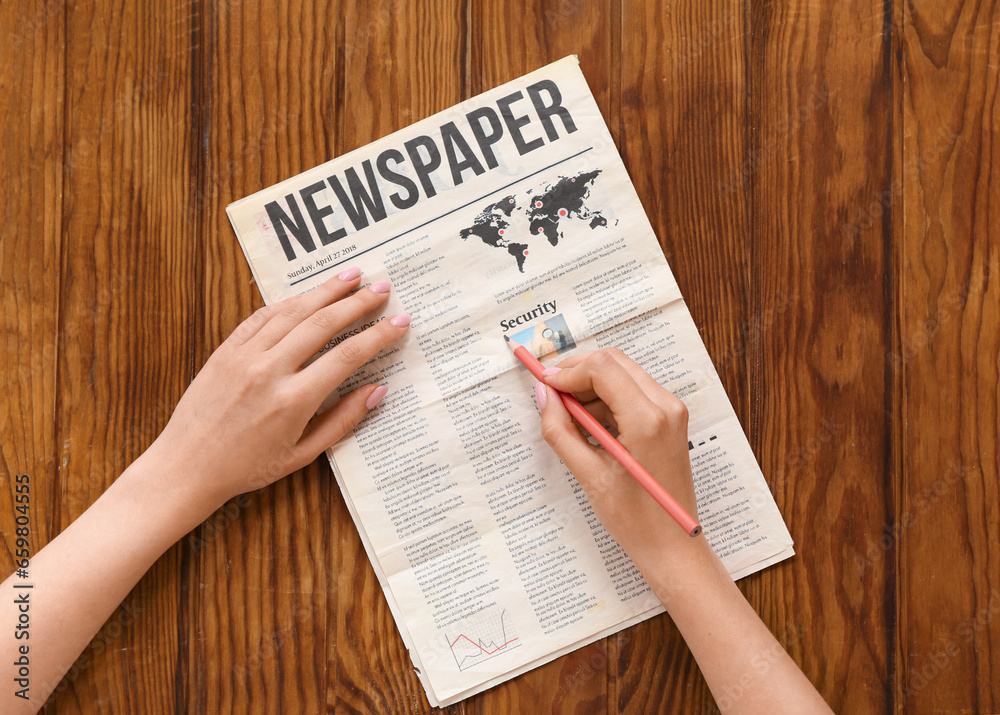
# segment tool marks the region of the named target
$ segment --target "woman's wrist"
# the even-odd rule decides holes
[[[705,589],[721,584],[731,584],[732,580],[725,568],[703,535],[672,541],[668,547],[657,550],[646,549],[631,556],[655,594],[669,612],[674,604],[695,597]]]
[[[212,489],[210,479],[190,460],[185,459],[183,453],[173,450],[157,441],[126,469],[118,481],[139,510],[148,511],[152,523],[170,531],[169,536],[177,540],[200,524],[225,503],[226,497]]]

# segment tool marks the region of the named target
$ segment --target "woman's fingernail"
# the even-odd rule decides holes
[[[384,386],[379,386],[370,394],[365,403],[367,409],[370,410],[374,408],[384,397],[388,391],[388,387]]]
[[[535,386],[535,391],[536,401],[540,410],[544,410],[547,405],[547,390],[543,382],[537,382]]]
[[[369,287],[370,290],[378,294],[385,294],[389,292],[391,284],[388,280],[384,280],[371,284]]]
[[[409,326],[411,322],[411,316],[407,314],[401,314],[390,318],[389,322],[396,327],[401,328]]]
[[[553,375],[561,371],[561,368],[557,367],[550,367],[546,368],[542,371],[543,376],[548,376]]]
[[[361,269],[357,267],[353,267],[344,271],[337,276],[341,281],[349,282],[354,280],[358,278],[361,274]]]

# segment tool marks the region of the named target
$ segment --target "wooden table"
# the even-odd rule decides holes
[[[33,549],[37,551],[82,512],[157,435],[186,386],[215,346],[261,302],[224,211],[226,204],[572,52],[576,52],[796,543],[797,557],[740,582],[746,596],[837,712],[854,713],[1000,711],[1000,492],[998,488],[998,379],[1000,375],[1000,9],[996,2],[694,2],[543,0],[432,2],[5,0],[0,8],[0,119],[2,123],[2,482],[0,506],[4,574],[13,570],[13,474],[30,473],[35,487]],[[430,710],[328,466],[316,464],[243,502],[233,502],[166,554],[144,578],[75,666],[48,707],[54,713],[425,712]],[[586,648],[449,709],[457,713],[705,713],[717,711],[693,660],[665,615]]]

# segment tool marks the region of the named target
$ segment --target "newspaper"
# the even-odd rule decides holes
[[[227,211],[267,303],[309,290],[347,266],[360,266],[367,281],[390,279],[394,288],[386,309],[332,339],[327,349],[388,315],[407,311],[414,320],[405,340],[366,364],[329,400],[374,381],[389,386],[388,396],[355,431],[329,451],[329,460],[431,705],[448,705],[664,610],[636,568],[597,520],[579,484],[541,439],[531,377],[513,358],[502,336],[526,345],[548,365],[581,351],[615,345],[641,364],[690,408],[689,446],[703,531],[735,579],[793,555],[792,542],[576,60],[568,57],[229,206]]]

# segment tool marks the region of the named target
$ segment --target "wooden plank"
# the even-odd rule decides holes
[[[342,130],[337,146],[338,155],[364,145],[459,102],[468,95],[466,80],[468,53],[463,35],[467,21],[461,4],[443,3],[419,7],[396,0],[383,0],[360,7],[350,3],[345,9],[344,64],[343,68],[345,101]]]
[[[1000,64],[1000,6],[994,2],[948,6],[906,3],[901,11],[902,151],[894,194],[886,199],[901,204],[904,228],[898,247],[901,270],[898,290],[901,337],[891,365],[901,378],[905,399],[901,407],[903,480],[895,528],[885,539],[898,543],[900,660],[897,686],[901,709],[908,713],[995,712],[1000,708],[1000,560],[996,547],[1000,510],[998,410],[1000,363],[1000,145],[997,68]]]
[[[0,211],[3,218],[0,234],[0,328],[6,342],[0,356],[0,478],[0,567],[4,578],[15,570],[18,529],[27,527],[30,555],[36,554],[58,531],[59,509],[58,488],[61,452],[56,446],[57,357],[60,346],[58,327],[60,229],[62,210],[63,155],[60,151],[64,128],[62,102],[66,83],[62,58],[65,45],[63,8],[32,0],[0,5],[0,26],[12,29],[0,47],[0,64],[6,68],[0,80],[0,120],[3,148],[0,158]],[[26,514],[16,512],[18,477],[27,474],[30,500]],[[7,632],[2,653],[5,658],[19,644]]]
[[[744,8],[723,3],[692,3],[682,6],[625,3],[622,24],[622,125],[620,147],[631,177],[743,426],[750,432],[756,428],[750,408],[747,363],[751,343],[758,339],[762,316],[749,295],[747,269],[749,261],[747,216],[749,180],[744,170],[746,154],[746,74],[743,39],[745,31]],[[710,709],[711,695],[678,631],[666,615],[622,633],[616,686],[617,712],[702,712]]]
[[[205,138],[202,176],[194,204],[200,232],[204,306],[195,363],[202,365],[214,348],[254,309],[263,304],[224,210],[227,204],[330,159],[339,134],[343,96],[340,83],[344,9],[340,4],[309,0],[218,3],[201,2],[202,21],[199,76]],[[192,712],[270,712],[277,698],[291,712],[318,712],[326,708],[328,611],[333,586],[327,561],[332,523],[348,516],[330,511],[332,477],[327,466],[317,463],[267,488],[230,501],[195,532],[192,545],[201,555],[198,574],[200,593],[194,617],[196,643],[189,656],[192,685],[188,705]]]
[[[488,90],[571,54],[578,55],[582,70],[609,126],[618,127],[618,116],[612,115],[614,78],[618,70],[618,57],[615,53],[619,10],[615,1],[588,2],[545,0],[516,0],[512,2],[470,3],[469,39],[472,94]],[[608,707],[608,670],[616,656],[616,640],[605,639],[534,670],[479,696],[470,705],[476,712],[497,713],[543,711],[585,713],[606,712]],[[517,30],[512,31],[512,18],[516,18]]]
[[[181,1],[139,6],[96,0],[67,6],[64,207],[60,229],[65,240],[61,251],[59,325],[62,344],[58,357],[57,445],[60,452],[60,530],[81,514],[160,432],[191,374],[188,338],[193,329],[195,245],[182,212],[192,181],[190,32],[188,3]],[[185,599],[179,550],[174,549],[150,570],[70,671],[56,702],[60,712],[151,712],[173,710],[179,605]]]
[[[891,80],[891,8],[859,2],[823,4],[800,2],[785,5],[755,3],[750,6],[748,48],[749,113],[748,180],[751,198],[752,284],[759,315],[773,314],[774,320],[762,329],[751,359],[757,425],[752,431],[757,452],[796,544],[797,557],[759,575],[758,586],[767,598],[753,600],[768,624],[836,712],[890,712],[894,703],[889,683],[894,649],[893,553],[865,561],[866,546],[893,520],[891,417],[896,408],[885,359],[891,347],[892,212],[872,222],[858,221],[855,210],[891,190],[892,85]]]
[[[471,94],[477,94],[514,79],[571,54],[577,55],[592,92],[610,127],[617,126],[618,118],[610,115],[614,85],[612,79],[619,67],[617,52],[618,4],[612,0],[585,3],[578,0],[517,0],[513,2],[493,2],[475,3],[470,6],[469,30]],[[511,32],[511,18],[517,18],[518,31]]]
[[[341,154],[368,143],[461,101],[468,94],[464,81],[466,71],[465,22],[464,6],[459,3],[410,4],[396,0],[378,0],[366,3],[349,3],[344,7],[342,128],[336,139],[335,154]],[[328,557],[333,585],[329,609],[330,639],[327,646],[328,668],[331,675],[326,704],[330,711],[415,713],[432,711],[424,694],[339,489],[334,487],[328,518],[332,525]]]

